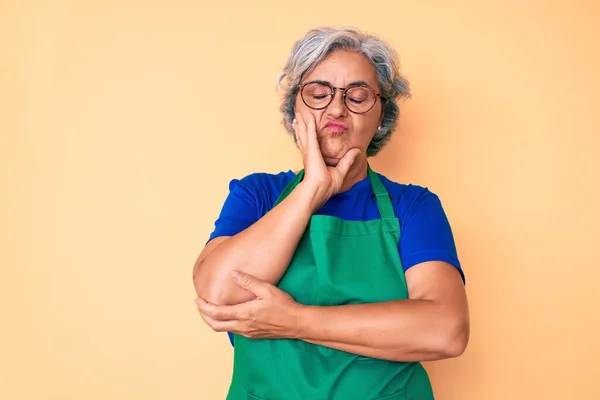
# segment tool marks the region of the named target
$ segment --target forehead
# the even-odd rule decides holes
[[[357,52],[350,52],[342,50],[338,50],[331,53],[317,65],[313,71],[302,80],[305,82],[316,80],[321,80],[326,81],[335,86],[343,87],[354,82],[360,81],[364,81],[374,88],[378,87],[375,69],[368,59],[362,54]]]

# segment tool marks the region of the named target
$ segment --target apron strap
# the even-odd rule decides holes
[[[303,168],[294,178],[293,180],[289,182],[280,194],[277,199],[273,207],[277,206],[280,202],[284,200],[295,188],[302,180],[304,176],[305,171]]]
[[[396,217],[395,213],[389,194],[387,190],[381,181],[379,177],[371,168],[368,163],[368,174],[375,197],[380,214],[382,219],[386,219],[390,218],[395,219]]]

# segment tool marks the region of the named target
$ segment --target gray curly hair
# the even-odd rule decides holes
[[[395,100],[410,98],[409,82],[399,74],[399,60],[395,51],[387,44],[378,38],[372,35],[351,27],[334,28],[323,27],[310,30],[307,34],[295,43],[283,70],[277,78],[277,85],[283,95],[283,101],[280,109],[283,114],[282,123],[296,143],[296,138],[292,125],[295,114],[295,103],[298,92],[298,87],[303,77],[311,73],[321,60],[335,50],[342,50],[359,52],[366,56],[375,69],[381,93],[383,117],[380,129],[377,131],[367,149],[367,156],[375,156],[389,140],[396,126],[400,110]]]

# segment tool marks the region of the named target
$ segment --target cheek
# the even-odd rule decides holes
[[[317,111],[308,107],[303,101],[299,95],[296,97],[295,106],[295,111],[297,112],[304,113]]]
[[[355,130],[359,133],[360,137],[366,140],[370,141],[376,132],[378,128],[379,124],[379,119],[377,114],[373,114],[375,115],[364,116],[364,118],[358,119],[355,123]]]
[[[301,111],[302,107],[306,107],[301,98],[298,94],[296,97],[295,106],[295,111],[297,112]]]
[[[324,110],[316,110],[312,109],[305,105],[299,95],[296,99],[295,106],[295,111],[296,113],[300,113],[302,115],[312,114],[317,122],[317,126],[321,120]]]
[[[306,106],[300,97],[299,95],[296,99],[295,106],[295,112],[304,115],[312,111],[311,109]]]

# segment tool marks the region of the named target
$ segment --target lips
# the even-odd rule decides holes
[[[348,127],[345,123],[337,121],[330,121],[325,125],[325,129],[326,128],[332,132],[336,133],[340,133],[348,131]]]

